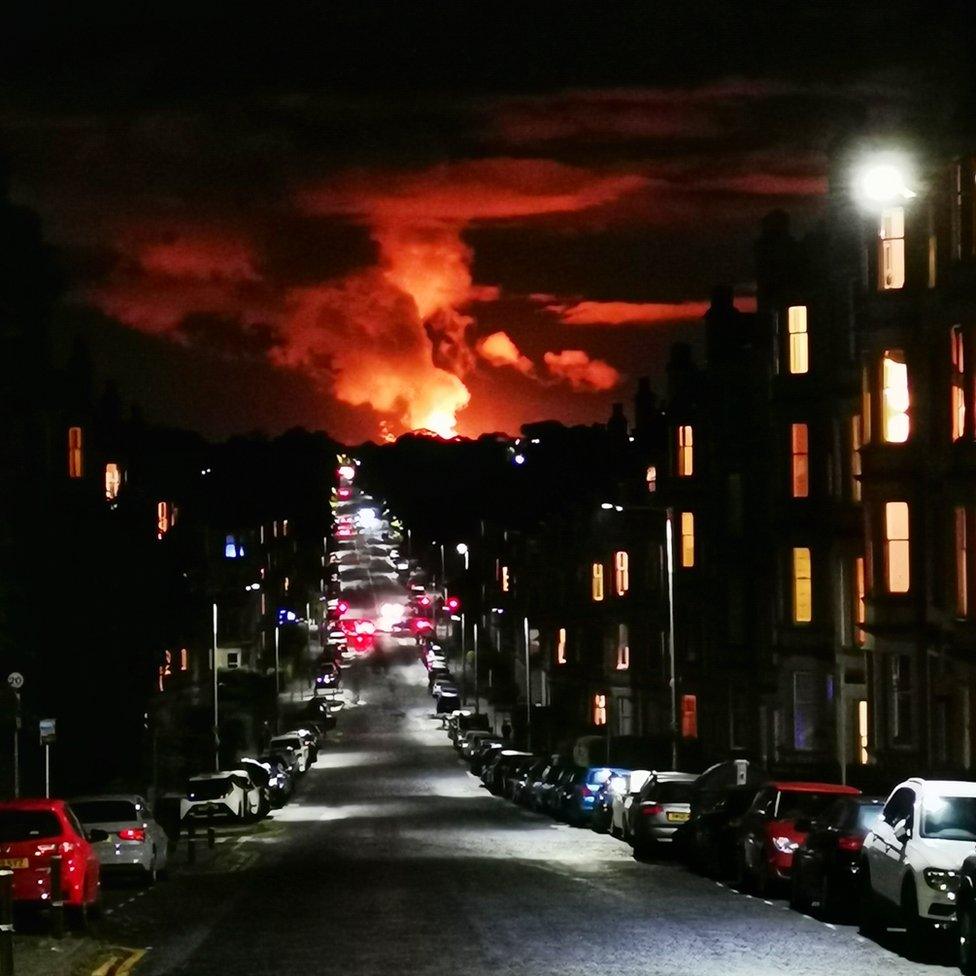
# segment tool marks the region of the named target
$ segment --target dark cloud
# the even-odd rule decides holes
[[[284,338],[276,327],[267,323],[248,323],[236,318],[228,318],[206,313],[192,313],[185,316],[173,330],[172,336],[197,349],[208,350],[230,359],[265,359],[284,344]]]

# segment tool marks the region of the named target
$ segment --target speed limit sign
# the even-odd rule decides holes
[[[16,672],[11,672],[7,678],[7,683],[12,689],[17,690],[23,687],[25,681],[23,674]]]

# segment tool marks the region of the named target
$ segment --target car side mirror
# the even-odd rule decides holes
[[[95,843],[105,841],[109,839],[109,833],[103,829],[97,828],[93,828],[87,831],[86,836],[89,842]]]
[[[911,829],[909,821],[907,819],[903,819],[894,824],[893,832],[896,840],[903,842],[909,838],[911,834]]]

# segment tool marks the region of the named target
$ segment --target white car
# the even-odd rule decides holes
[[[960,866],[973,851],[976,840],[976,782],[927,780],[912,778],[898,785],[889,797],[876,824],[864,840],[861,867],[862,900],[862,927],[868,932],[879,930],[886,921],[907,926],[911,935],[924,936],[934,923],[949,923],[955,920]]]
[[[626,783],[624,789],[612,791],[612,808],[610,830],[611,835],[629,841],[629,819],[628,812],[636,797],[652,773],[648,770],[633,770],[625,777]]]
[[[129,794],[79,796],[68,803],[86,831],[97,829],[109,834],[106,840],[93,842],[92,846],[99,860],[103,875],[115,871],[138,871],[148,885],[154,883],[160,873],[166,870],[168,858],[169,840],[165,831],[152,815],[143,797]]]
[[[297,732],[292,732],[276,736],[271,739],[266,751],[273,752],[287,750],[292,750],[296,758],[298,772],[304,775],[310,764],[310,759],[308,746]]]
[[[207,820],[222,816],[228,816],[243,822],[257,814],[260,809],[260,793],[245,770],[233,770],[203,774],[191,777],[188,782],[186,795],[181,799],[180,812],[181,821],[192,820]]]

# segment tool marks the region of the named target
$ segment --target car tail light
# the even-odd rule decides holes
[[[122,840],[144,842],[146,834],[144,828],[124,828],[118,832],[118,837]]]
[[[654,816],[658,815],[663,811],[663,807],[659,804],[655,803],[649,804],[641,804],[641,813],[645,816]]]
[[[855,836],[842,836],[837,837],[837,846],[838,850],[848,852],[858,852],[862,849],[863,843],[862,838]]]

